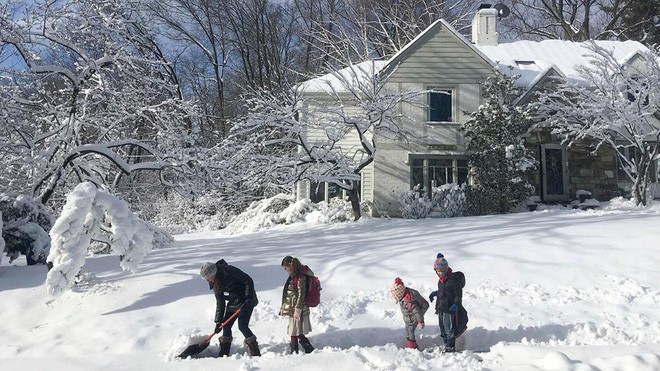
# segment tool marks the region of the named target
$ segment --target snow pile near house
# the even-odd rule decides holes
[[[308,198],[296,201],[294,195],[280,194],[267,199],[253,202],[250,206],[223,229],[223,234],[232,235],[255,232],[278,225],[298,223],[327,223],[344,222],[353,220],[353,215],[349,204],[340,200],[333,200],[329,203],[322,202],[314,204]]]

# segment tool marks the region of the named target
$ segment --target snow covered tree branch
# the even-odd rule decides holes
[[[32,194],[44,203],[48,202],[57,190],[82,181],[92,181],[99,185],[115,186],[122,175],[139,170],[158,170],[168,185],[185,187],[186,177],[196,172],[192,167],[198,165],[195,144],[197,110],[194,104],[182,99],[176,76],[162,54],[153,34],[146,28],[133,0],[115,0],[100,2],[89,0],[73,0],[65,2],[37,2],[34,6],[25,8],[25,16],[0,12],[0,47],[12,56],[0,66],[0,120],[4,136],[0,143],[3,165],[9,170],[6,176],[0,175],[0,182],[10,189]]]
[[[88,249],[92,240],[106,240],[112,251],[120,256],[120,266],[125,270],[136,271],[139,264],[153,248],[166,246],[172,239],[165,233],[142,220],[130,210],[127,204],[90,183],[81,183],[68,195],[66,203],[59,218],[55,222],[50,232],[52,244],[47,261],[52,264],[47,277],[47,288],[49,293],[55,295],[61,293],[73,285],[75,278],[84,264]]]
[[[656,51],[635,55],[625,63],[621,63],[613,56],[611,51],[594,44],[590,46],[593,57],[590,65],[579,67],[581,81],[563,81],[555,90],[542,93],[538,105],[539,117],[554,128],[553,132],[563,137],[569,145],[580,140],[595,140],[596,150],[603,145],[607,145],[616,151],[619,162],[632,183],[632,196],[636,204],[646,205],[653,161],[660,159],[660,59]]]

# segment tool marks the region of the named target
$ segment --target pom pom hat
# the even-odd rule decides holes
[[[213,276],[217,273],[217,269],[216,264],[210,262],[206,262],[201,266],[200,271],[200,276],[206,280]]]
[[[405,295],[405,291],[406,287],[401,279],[402,278],[396,277],[390,289],[391,294],[395,300],[400,301],[403,297]]]
[[[447,261],[442,253],[438,253],[436,259],[434,263],[434,270],[438,271],[445,272],[448,270],[449,266]]]

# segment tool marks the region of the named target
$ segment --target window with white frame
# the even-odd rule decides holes
[[[410,187],[413,189],[418,186],[420,191],[430,196],[433,189],[445,184],[455,183],[462,184],[468,182],[469,174],[468,161],[466,157],[435,155],[411,155],[409,160],[410,166]]]
[[[450,89],[433,89],[433,91],[429,92],[428,101],[429,105],[428,116],[428,122],[453,122],[454,120],[453,108],[454,104],[454,90]]]

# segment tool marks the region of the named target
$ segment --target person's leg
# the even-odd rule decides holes
[[[443,344],[446,344],[446,339],[445,341],[446,335],[446,331],[447,331],[444,325],[443,318],[443,314],[444,313],[440,312],[438,314],[438,321],[442,339],[443,339]]]
[[[252,306],[250,308],[243,308],[237,318],[238,322],[238,328],[246,339],[250,337],[255,336],[249,328],[249,324],[253,310]]]
[[[291,336],[290,339],[290,354],[297,353],[295,354],[299,353],[299,336]]]
[[[456,328],[454,319],[454,315],[451,313],[443,313],[443,325],[445,328],[444,340],[445,346],[445,352],[451,352],[455,351],[455,332]]]
[[[232,336],[232,328],[237,319],[237,317],[235,317],[232,319],[223,327],[222,332],[222,336],[225,337],[231,338]],[[224,316],[223,323],[236,312],[231,312],[227,311]],[[240,313],[238,317],[240,317]]]
[[[406,331],[406,348],[418,349],[415,336],[415,330],[417,326],[416,320],[413,316],[409,316],[404,319]]]
[[[296,321],[299,329],[298,336],[299,342],[303,349],[306,354],[311,353],[315,349],[309,340],[304,334],[309,333],[311,326],[309,316],[309,314],[303,314],[300,319],[301,320]]]

